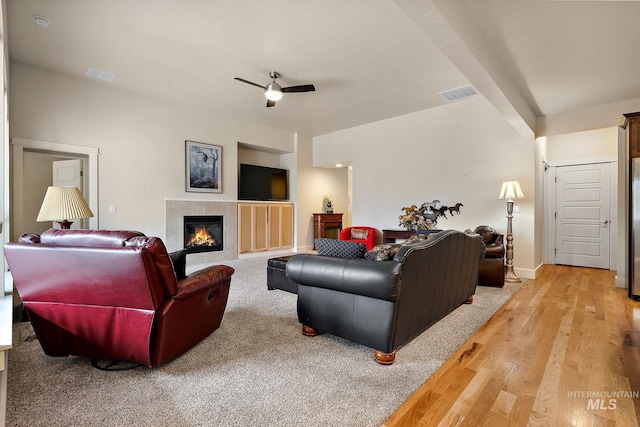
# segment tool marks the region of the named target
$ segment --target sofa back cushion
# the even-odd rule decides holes
[[[39,243],[50,245],[84,247],[122,247],[126,246],[127,241],[135,237],[144,236],[144,234],[134,231],[106,230],[94,230],[58,229],[52,228],[43,232],[40,236]]]
[[[167,296],[177,293],[177,281],[171,261],[161,240],[138,232],[127,231],[50,229],[40,235],[24,234],[17,243],[10,243],[5,246],[5,254],[15,277],[16,287],[25,301],[64,301],[70,304],[83,304],[99,306],[116,306],[150,310],[155,310]],[[21,282],[37,284],[34,286],[20,286]]]
[[[363,258],[366,251],[366,246],[363,244],[355,242],[345,241],[327,238],[318,238],[314,240],[315,247],[319,255],[347,258]]]

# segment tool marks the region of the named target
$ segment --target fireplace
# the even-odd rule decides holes
[[[207,216],[184,216],[184,248],[190,252],[194,253],[216,251],[223,251],[223,216],[219,215],[209,215]]]

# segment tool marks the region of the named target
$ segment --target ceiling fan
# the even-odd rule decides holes
[[[283,93],[295,93],[316,91],[313,84],[302,85],[286,87],[281,87],[275,80],[281,76],[277,71],[271,71],[269,76],[273,81],[265,86],[255,83],[239,77],[235,77],[236,80],[264,89],[264,93],[267,100],[266,107],[272,107],[283,97]]]

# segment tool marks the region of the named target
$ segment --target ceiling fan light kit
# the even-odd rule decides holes
[[[282,88],[275,80],[281,76],[277,71],[271,71],[269,76],[273,81],[265,86],[237,77],[235,79],[241,82],[262,88],[264,91],[265,96],[267,100],[267,107],[273,107],[277,101],[281,100],[285,92],[297,93],[315,91],[315,88],[313,84],[294,86]]]
[[[283,93],[281,89],[281,86],[274,82],[275,83],[270,83],[265,91],[265,97],[269,100],[274,101],[278,101],[282,99],[283,95]]]

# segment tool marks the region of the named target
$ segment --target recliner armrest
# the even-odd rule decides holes
[[[302,285],[317,287],[389,301],[395,301],[399,295],[401,263],[394,261],[375,261],[363,259],[332,257],[308,254],[299,254],[291,257],[287,263],[286,271],[287,275],[292,281]]]
[[[486,253],[485,258],[503,258],[505,254],[505,248],[503,245],[499,244],[489,244],[487,245],[486,246]]]
[[[178,281],[178,292],[172,297],[175,299],[185,299],[199,292],[212,287],[230,277],[235,271],[232,267],[224,265],[215,265],[195,272],[189,275],[185,278]]]

